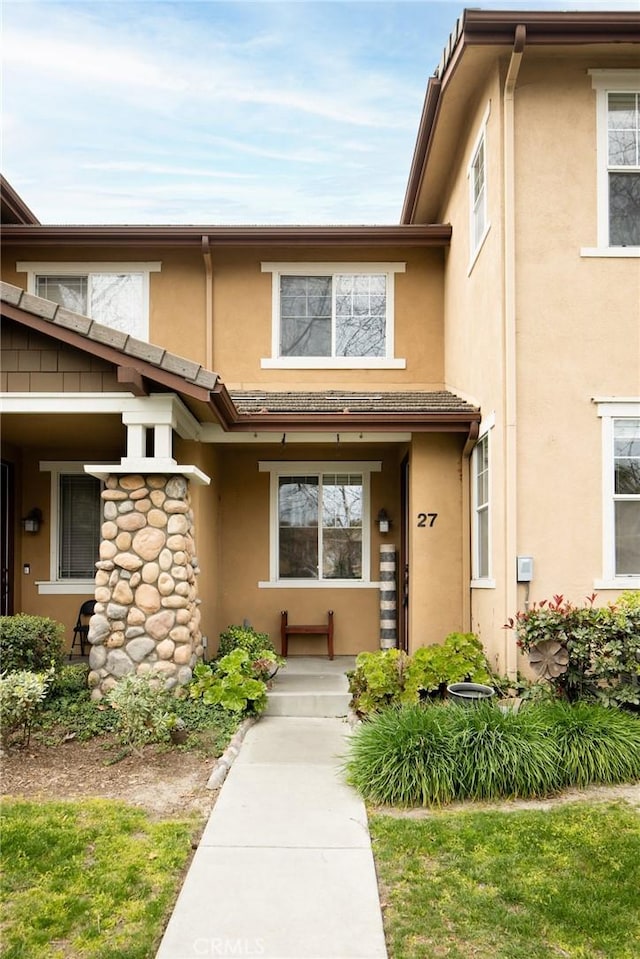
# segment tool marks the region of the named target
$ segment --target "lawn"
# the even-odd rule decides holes
[[[203,822],[196,816],[154,821],[143,811],[118,802],[98,799],[69,802],[30,802],[6,799],[1,805],[3,866],[0,887],[2,942],[0,953],[3,959],[150,959],[154,956],[191,851],[191,841]]]
[[[545,810],[436,812],[419,819],[372,815],[370,825],[384,911],[389,959],[614,959],[636,959],[640,953],[640,814],[624,803],[574,803]]]

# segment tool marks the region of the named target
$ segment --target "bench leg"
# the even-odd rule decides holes
[[[328,650],[329,660],[334,660],[333,633],[333,610],[329,610],[328,615],[328,631],[327,635],[328,641]]]

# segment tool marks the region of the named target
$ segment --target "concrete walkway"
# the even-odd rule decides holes
[[[192,959],[196,957],[263,957],[267,959],[385,959],[386,953],[376,879],[365,809],[355,792],[345,785],[339,769],[350,727],[342,718],[266,716],[248,731],[239,755],[227,777],[200,842],[157,955],[157,959]]]

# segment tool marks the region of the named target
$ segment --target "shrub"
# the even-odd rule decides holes
[[[86,691],[89,671],[88,665],[83,663],[77,664],[64,665],[56,672],[51,685],[49,693],[49,698],[67,698],[72,699],[77,697]]]
[[[452,731],[455,741],[459,782],[457,794],[459,798],[492,799],[503,797],[516,797],[525,798],[549,795],[558,789],[562,782],[559,773],[559,748],[554,738],[548,734],[548,725],[539,713],[525,709],[514,711],[481,702],[474,706],[452,707]]]
[[[443,705],[413,706],[385,709],[360,727],[350,743],[349,756],[345,765],[348,781],[358,790],[365,800],[382,804],[426,806],[435,803],[445,803],[453,799],[456,791],[456,745],[451,735],[451,710]]]
[[[362,716],[369,713],[399,702],[400,694],[404,687],[404,677],[408,660],[407,654],[397,648],[373,652],[361,652],[356,659],[356,668],[349,676],[349,686],[352,696],[351,707]]]
[[[53,665],[57,670],[62,666],[64,626],[46,617],[34,616],[21,613],[13,616],[0,617],[0,660],[4,672],[25,671],[42,672],[47,670]]]
[[[221,659],[238,648],[244,649],[252,661],[261,658],[261,653],[268,651],[275,655],[276,651],[268,634],[257,632],[252,626],[243,626],[231,625],[221,633],[218,651],[216,658]]]
[[[579,607],[565,600],[562,595],[555,596],[551,602],[543,601],[509,620],[505,627],[516,630],[518,645],[526,654],[541,644],[555,641],[566,650],[568,662],[559,674],[546,677],[560,696],[574,702],[582,698],[600,701],[606,705],[640,705],[640,591],[629,591],[621,596],[617,603],[602,607],[594,607],[595,596],[591,596],[583,606]]]
[[[363,716],[391,705],[416,703],[429,696],[444,695],[444,687],[450,683],[467,681],[486,684],[492,684],[492,674],[480,640],[472,633],[450,633],[442,643],[418,648],[411,657],[399,649],[360,653],[356,659],[356,669],[349,675],[350,690],[352,695],[351,706],[359,715]]]
[[[468,681],[483,684],[491,684],[492,680],[491,672],[481,641],[472,633],[454,633],[448,635],[442,644],[435,644],[417,649],[411,658],[406,672],[405,687],[402,699],[408,702],[417,701],[426,694],[433,693],[452,683]]]
[[[640,718],[618,709],[611,709],[597,704],[557,702],[553,705],[530,707],[528,713],[538,713],[558,745],[563,784],[582,787],[593,783],[608,784],[628,782],[640,779]]]
[[[21,731],[23,743],[28,744],[32,727],[45,700],[48,688],[53,678],[53,670],[40,674],[25,670],[21,670],[0,676],[0,725],[3,743],[8,744],[12,736]]]
[[[161,741],[167,738],[169,725],[168,718],[171,713],[172,694],[160,686],[157,679],[140,676],[126,676],[107,695],[107,700],[117,713],[118,727],[122,743],[137,750],[146,743]]]
[[[198,664],[194,671],[195,678],[189,688],[190,694],[194,699],[201,698],[207,705],[219,705],[230,711],[247,715],[259,715],[267,706],[266,685],[261,679],[256,678],[252,662],[247,651],[242,648],[236,648],[232,652],[211,664]]]

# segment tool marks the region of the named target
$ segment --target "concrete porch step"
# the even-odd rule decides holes
[[[289,657],[286,664],[278,673],[268,694],[268,705],[265,715],[274,716],[327,718],[346,716],[350,699],[346,672],[354,668],[355,657],[336,657],[333,661],[319,657]]]

